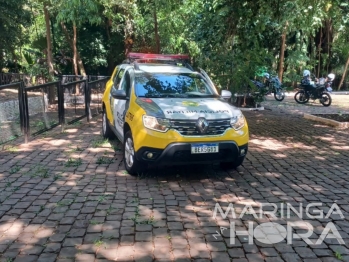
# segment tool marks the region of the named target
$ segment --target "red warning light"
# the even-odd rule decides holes
[[[128,58],[133,59],[148,60],[146,59],[153,60],[189,60],[189,56],[187,55],[180,55],[170,54],[166,55],[162,54],[158,54],[140,53],[134,53],[132,52],[128,54]]]

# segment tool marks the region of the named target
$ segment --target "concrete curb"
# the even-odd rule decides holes
[[[242,111],[260,111],[264,110],[264,109],[263,105],[262,107],[252,108],[246,108],[236,107]]]
[[[330,119],[328,119],[316,116],[310,114],[304,113],[303,116],[306,119],[312,120],[314,121],[321,122],[327,125],[339,128],[349,128],[349,122],[340,122]]]

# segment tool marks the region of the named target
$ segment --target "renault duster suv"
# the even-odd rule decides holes
[[[130,53],[127,61],[116,67],[109,81],[107,82],[105,92],[102,99],[103,109],[102,133],[105,138],[111,138],[115,136],[124,144],[123,149],[125,167],[129,174],[136,174],[146,169],[148,165],[207,163],[217,162],[235,167],[241,165],[247,153],[249,136],[247,123],[241,111],[227,102],[232,94],[228,91],[223,89],[220,96],[214,85],[206,73],[202,69],[198,72],[194,71],[188,62],[188,56],[182,55],[158,55],[152,54]]]

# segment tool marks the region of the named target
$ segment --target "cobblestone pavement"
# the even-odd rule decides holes
[[[328,261],[349,261],[349,164],[349,131],[336,129],[303,119],[299,114],[290,114],[288,110],[280,110],[278,105],[270,105],[269,110],[245,112],[251,134],[249,153],[243,165],[236,170],[224,170],[217,166],[190,166],[153,169],[134,178],[124,171],[120,144],[115,141],[110,143],[103,140],[100,135],[99,120],[73,127],[60,134],[51,132],[45,136],[38,137],[26,145],[8,146],[0,154],[0,261],[46,261],[202,261],[233,262],[256,261],[303,261],[307,262]],[[320,245],[313,244],[331,223],[335,226],[344,242],[342,244],[335,238],[326,237]],[[266,203],[277,204],[276,218],[271,214],[259,214],[261,205]],[[214,217],[213,212],[217,203],[226,211],[230,203],[234,207],[225,218],[220,212]],[[314,229],[309,238],[313,243],[295,238],[294,232],[305,235],[310,224]],[[255,229],[249,232],[255,237],[237,234],[249,230],[250,222]],[[287,203],[293,206],[299,215],[294,211],[287,217]],[[298,223],[290,232],[285,232],[289,222]],[[273,223],[280,233],[267,228],[265,223]],[[273,206],[263,206],[263,210],[275,211]],[[311,203],[321,203],[323,206],[314,206],[307,210]],[[329,209],[337,204],[337,215]],[[269,237],[269,242],[262,239],[263,235]],[[324,211],[323,219],[319,210]]]
[[[272,108],[275,111],[287,112],[291,113],[300,114],[306,113],[311,114],[331,114],[344,113],[349,114],[349,94],[338,94],[332,93],[331,95],[332,99],[332,103],[330,107],[325,107],[320,103],[318,99],[314,101],[309,99],[309,102],[305,104],[297,104],[294,99],[294,92],[290,93],[286,93],[285,101],[279,102],[274,99],[272,95],[266,97],[266,100],[262,104],[265,108],[270,109]]]

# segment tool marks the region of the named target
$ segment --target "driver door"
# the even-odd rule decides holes
[[[113,107],[114,123],[115,128],[118,134],[118,137],[123,141],[124,134],[123,133],[123,128],[125,120],[126,106],[128,102],[128,100],[120,99],[114,99]],[[131,84],[130,77],[130,73],[127,69],[123,68],[125,69],[121,69],[119,73],[123,74],[122,75],[120,82],[117,87],[117,90],[123,90],[126,92],[128,99],[129,97]]]

